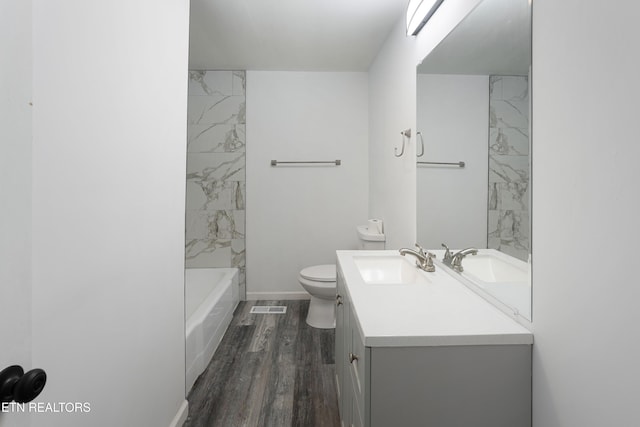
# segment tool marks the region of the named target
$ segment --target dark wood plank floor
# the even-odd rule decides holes
[[[232,322],[208,367],[198,379],[188,397],[189,405],[189,416],[183,427],[289,427],[333,427],[340,426],[335,382],[334,345],[334,329],[318,329],[308,326],[305,321],[310,301],[250,301],[240,303],[234,314]],[[287,305],[287,314],[249,314],[252,305]]]

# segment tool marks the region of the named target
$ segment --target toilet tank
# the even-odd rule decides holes
[[[376,230],[370,230],[367,225],[358,225],[357,228],[357,233],[359,241],[358,249],[363,250],[383,250],[385,247],[385,235],[382,233],[380,233]]]

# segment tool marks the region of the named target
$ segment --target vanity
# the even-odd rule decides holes
[[[531,426],[531,348],[534,338],[531,332],[474,292],[439,265],[432,274],[416,268],[414,258],[401,256],[398,251],[384,250],[380,251],[337,251],[336,372],[341,420],[343,426],[387,427],[391,426],[484,427],[508,427]]]
[[[424,36],[428,41],[440,40],[416,66],[416,107],[415,151],[417,188],[417,241],[434,250],[435,260],[423,252],[405,248],[400,251],[337,251],[336,372],[342,426],[369,427],[531,427],[531,367],[533,336],[528,328],[532,323],[530,146],[531,102],[531,0],[478,0],[475,7],[443,38],[435,32]],[[443,242],[462,250],[452,254]],[[422,31],[430,32],[428,24]]]

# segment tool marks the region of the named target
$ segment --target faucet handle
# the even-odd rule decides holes
[[[443,259],[444,263],[449,262],[452,260],[452,255],[447,245],[443,243],[440,245],[445,248],[445,253]]]
[[[426,255],[425,256],[424,266],[424,270],[428,272],[435,272],[435,266],[433,263],[433,259],[435,258],[435,254],[431,252],[427,251]]]
[[[415,247],[417,248],[419,253],[424,257],[426,257],[426,255],[424,249],[417,243],[415,243]]]

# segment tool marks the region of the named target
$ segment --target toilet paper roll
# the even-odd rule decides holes
[[[378,219],[369,219],[368,222],[368,230],[371,231],[375,232],[379,234],[383,234],[383,224],[382,220]]]

